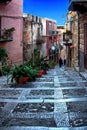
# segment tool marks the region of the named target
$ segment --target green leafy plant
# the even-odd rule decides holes
[[[3,65],[1,71],[3,75],[9,75],[10,74],[11,66],[9,65]]]
[[[41,69],[46,70],[50,69],[49,68],[48,59],[46,55],[45,57],[41,57],[40,61],[41,65],[40,63]]]
[[[1,47],[0,50],[0,61],[2,64],[7,60],[8,54],[7,50],[5,48]]]
[[[50,68],[54,68],[56,64],[54,61],[51,61],[49,64]]]
[[[15,29],[13,26],[12,28],[6,29],[5,28],[1,37],[2,39],[9,40],[7,39],[12,39],[12,32],[16,30]]]
[[[21,77],[21,79],[24,77],[28,77],[29,79],[29,81],[35,80],[35,79],[37,76],[37,70],[33,69],[30,65],[30,68],[29,66],[22,65],[18,66],[14,66],[12,69],[12,77],[11,81],[13,82],[14,78],[18,84]]]

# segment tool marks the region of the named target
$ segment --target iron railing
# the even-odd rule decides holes
[[[71,2],[87,2],[87,0],[69,0],[69,4]]]
[[[49,31],[49,35],[52,35],[53,36],[58,34],[58,32],[56,31]]]
[[[72,11],[77,11],[81,13],[87,12],[87,0],[69,0],[69,9],[68,7],[69,11],[71,10]]]
[[[13,0],[0,0],[0,4],[3,4],[11,2]]]

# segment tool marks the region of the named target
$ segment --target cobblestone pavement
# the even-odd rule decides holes
[[[45,76],[44,74],[42,78],[37,78],[37,80],[36,81],[31,83],[27,82],[26,84],[20,85],[15,85],[5,86],[0,87],[0,130],[87,130],[87,81],[76,72],[77,71],[71,70],[67,70],[63,68],[59,68],[56,65],[55,69],[52,69],[48,71],[46,75]]]

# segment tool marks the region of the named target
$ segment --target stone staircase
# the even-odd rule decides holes
[[[60,68],[56,65],[55,69],[49,70],[48,73],[41,78],[36,78],[38,79],[34,82],[25,84],[25,85],[0,88],[0,116],[0,129],[3,130],[87,130],[87,86],[86,88],[87,81],[82,79],[82,77],[80,77],[78,73],[73,70],[66,71],[64,68]]]

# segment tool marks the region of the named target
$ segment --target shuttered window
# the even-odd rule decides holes
[[[0,38],[1,36],[1,15],[0,17]]]
[[[87,70],[87,23],[85,23],[84,26],[84,66]]]

